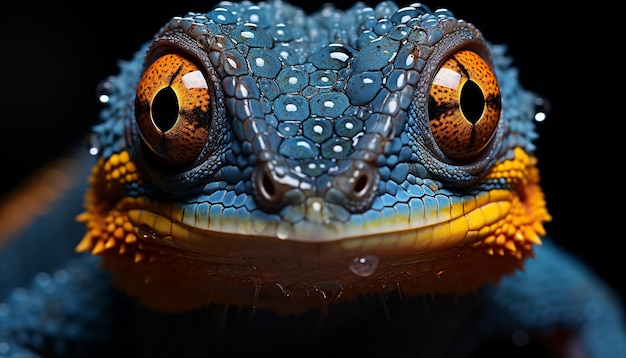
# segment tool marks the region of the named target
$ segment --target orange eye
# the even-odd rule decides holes
[[[494,134],[500,117],[501,105],[501,98],[498,84],[494,72],[488,63],[476,53],[468,50],[459,50],[446,59],[436,74],[430,87],[428,108],[431,131],[437,144],[443,153],[451,159],[461,161],[470,159],[478,154],[488,145]]]
[[[141,136],[148,147],[160,158],[170,164],[181,165],[190,163],[200,155],[209,137],[209,126],[211,122],[210,97],[207,81],[203,73],[195,64],[179,54],[167,54],[154,61],[144,73],[138,86],[135,102],[135,114]]]

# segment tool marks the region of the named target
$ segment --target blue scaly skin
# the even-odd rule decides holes
[[[34,353],[63,355],[106,354],[122,349],[141,355],[241,352],[260,354],[264,343],[278,338],[285,353],[327,341],[335,352],[397,352],[433,355],[473,356],[488,339],[513,332],[544,336],[549,331],[568,338],[557,349],[571,349],[593,357],[618,356],[626,351],[622,311],[611,292],[582,265],[554,247],[544,236],[543,222],[550,220],[540,187],[533,142],[537,96],[521,88],[502,46],[490,45],[472,24],[454,17],[448,9],[432,11],[423,5],[400,6],[386,1],[373,8],[358,4],[344,12],[328,6],[309,16],[296,7],[278,1],[266,3],[222,3],[206,14],[193,13],[171,19],[130,61],[122,63],[120,74],[103,82],[107,105],[91,136],[94,158],[78,160],[93,165],[82,214],[77,217],[87,228],[73,255],[60,253],[69,263],[52,260],[58,270],[38,273],[31,286],[11,291],[0,308],[0,354]],[[216,311],[230,306],[253,311],[250,323],[230,316],[215,318]],[[38,239],[27,231],[2,251],[5,256],[26,249],[18,245]],[[51,223],[59,236],[63,210],[54,210],[40,223]],[[246,334],[250,346],[240,347],[239,334]],[[320,308],[329,321],[317,327]]]

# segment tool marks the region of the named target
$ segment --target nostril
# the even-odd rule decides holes
[[[263,173],[261,181],[261,186],[262,192],[266,195],[264,196],[268,199],[273,198],[276,193],[276,189],[274,185],[273,181],[267,173]]]
[[[260,200],[270,205],[274,205],[280,200],[279,195],[280,186],[279,188],[275,178],[273,177],[273,173],[271,169],[264,165],[256,170],[253,181],[254,185],[254,189],[257,196]]]
[[[258,163],[252,174],[253,194],[254,192],[255,201],[259,207],[268,212],[278,212],[286,205],[300,202],[306,198],[304,190],[311,187],[310,183],[304,183],[302,178],[294,175],[285,164],[274,161]]]
[[[377,167],[372,163],[360,160],[341,162],[341,170],[337,172],[332,178],[328,190],[324,193],[326,200],[340,205],[352,212],[362,212],[369,209],[377,193],[376,189],[379,181],[379,176]]]
[[[359,176],[356,181],[353,188],[356,195],[358,196],[362,196],[367,190],[369,178],[366,174],[362,174],[364,175]]]

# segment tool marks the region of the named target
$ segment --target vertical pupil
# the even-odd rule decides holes
[[[176,94],[172,88],[168,86],[160,90],[155,96],[152,104],[151,113],[153,121],[158,128],[163,132],[165,132],[173,127],[177,120],[179,106]]]
[[[461,110],[468,121],[474,124],[480,119],[484,110],[485,99],[481,90],[479,86],[473,81],[467,81],[464,85],[461,92],[460,100]]]

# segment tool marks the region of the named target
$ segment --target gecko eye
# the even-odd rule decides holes
[[[466,161],[478,155],[489,143],[493,137],[500,117],[501,105],[501,99],[499,87],[493,70],[489,64],[475,52],[468,50],[461,50],[454,53],[445,60],[435,75],[429,91],[430,96],[428,106],[430,129],[435,141],[443,153],[449,158],[456,161]]]
[[[138,86],[135,102],[135,115],[141,137],[150,150],[165,162],[176,165],[182,165],[191,163],[201,154],[209,137],[209,126],[211,122],[210,97],[207,81],[202,71],[190,60],[179,54],[166,54],[155,60],[144,72]]]

